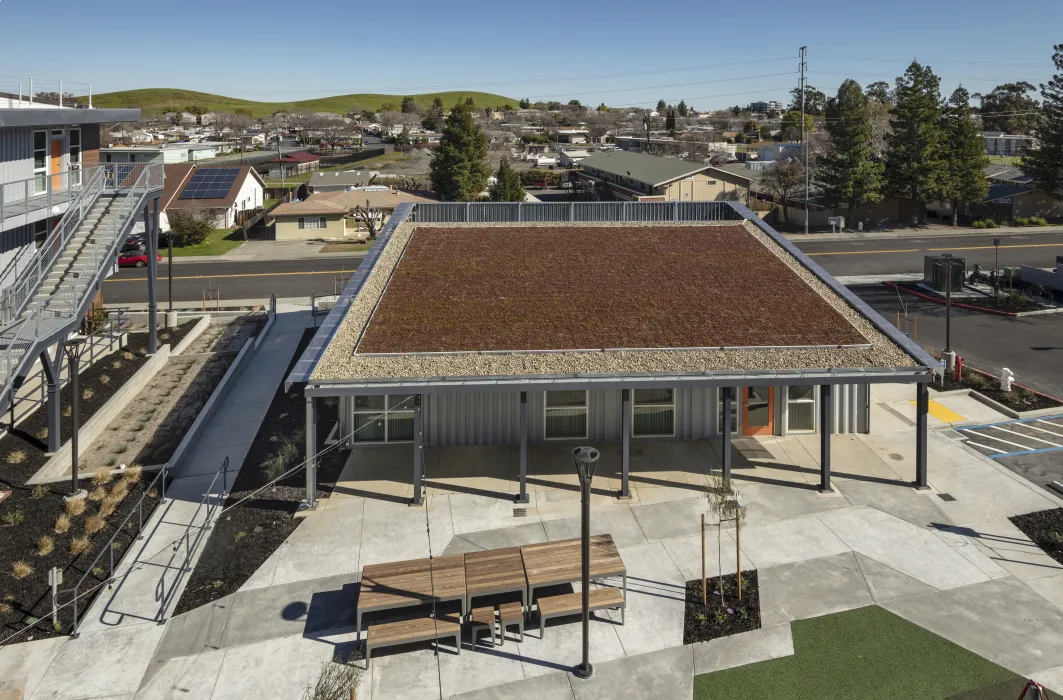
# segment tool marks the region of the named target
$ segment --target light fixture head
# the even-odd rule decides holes
[[[596,448],[585,446],[574,448],[572,454],[573,462],[577,473],[581,479],[588,479],[592,477],[597,467],[600,456],[600,452]]]

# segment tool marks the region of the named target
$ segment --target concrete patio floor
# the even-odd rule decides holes
[[[790,622],[876,603],[1018,673],[1035,677],[1054,689],[1063,688],[1063,569],[1009,523],[1007,516],[1061,506],[1063,502],[942,434],[931,432],[928,443],[930,491],[916,491],[907,485],[914,475],[914,432],[906,426],[868,435],[835,435],[832,440],[833,493],[819,494],[818,435],[735,440],[734,474],[747,509],[742,534],[742,567],[758,569],[763,629],[716,642],[682,645],[684,582],[701,575],[700,524],[708,473],[719,465],[718,441],[639,441],[631,451],[631,500],[619,500],[619,451],[606,444],[592,502],[592,531],[612,535],[627,566],[629,593],[625,625],[616,613],[600,613],[590,625],[595,678],[583,683],[568,673],[581,654],[578,617],[550,621],[543,640],[533,622],[521,644],[512,635],[502,647],[466,644],[460,656],[444,643],[437,655],[428,643],[381,650],[359,684],[358,698],[410,700],[421,698],[691,698],[693,675],[791,654]],[[56,657],[28,697],[205,698],[297,697],[316,679],[322,662],[356,650],[352,620],[361,568],[369,564],[575,537],[579,530],[579,494],[564,445],[535,446],[529,451],[528,503],[522,516],[514,514],[518,462],[514,448],[426,449],[426,505],[410,508],[410,445],[356,447],[335,489],[236,594],[167,621],[166,626],[134,625],[106,645],[93,645],[96,664],[79,665],[71,648],[49,640],[0,649],[0,674],[33,672],[26,659]],[[732,527],[708,529],[707,574],[732,573],[736,567]],[[70,673],[76,667],[83,675],[73,691]],[[718,537],[723,547],[722,564],[715,557]],[[41,644],[39,654],[18,648]]]

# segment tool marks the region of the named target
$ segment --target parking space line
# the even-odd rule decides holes
[[[1024,438],[1050,445],[1054,447],[1063,447],[1063,445],[1036,437],[1023,434],[997,426],[993,426],[994,429]]]
[[[1063,438],[1063,433],[1058,433],[1041,428],[1031,424],[1027,424],[1026,427],[1032,429],[1059,437]]]
[[[1061,425],[1042,419],[1037,419],[1038,422],[1044,423],[1059,428],[1063,428],[1063,425]]]
[[[988,450],[990,450],[1002,454],[1006,451],[997,448],[986,445],[979,444],[969,440],[967,440],[967,444],[971,445]]]
[[[992,459],[996,459],[1014,456],[1022,456],[1030,454],[1034,454],[1061,451],[1063,447],[1049,447],[1032,450],[1025,449],[1021,451],[1010,452],[994,455],[985,455]]]
[[[964,430],[964,432],[970,432],[982,438],[985,438],[1014,446],[1026,451],[1030,449],[1028,446],[1006,440],[986,434],[976,433],[972,430]]]

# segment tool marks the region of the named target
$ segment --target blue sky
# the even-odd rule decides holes
[[[1063,43],[1063,0],[1026,0],[1018,6],[979,0],[765,0],[737,5],[714,0],[657,2],[537,0],[364,2],[360,0],[178,0],[0,0],[0,90],[14,90],[13,77],[92,82],[94,92],[150,87],[179,87],[262,101],[303,99],[356,92],[414,93],[450,89],[483,90],[517,98],[579,100],[586,104],[645,105],[683,99],[699,109],[715,109],[759,99],[784,99],[797,81],[797,46],[808,44],[809,84],[831,94],[847,76],[865,84],[897,77],[914,57],[933,66],[946,93],[962,82],[971,92],[988,91],[998,83],[1024,79],[1036,84],[1050,77],[1052,44]]]

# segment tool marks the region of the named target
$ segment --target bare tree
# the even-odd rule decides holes
[[[375,240],[379,223],[381,219],[380,213],[370,208],[370,201],[366,200],[366,207],[356,206],[351,210],[356,220],[366,225],[369,235],[369,240]]]
[[[799,200],[802,196],[804,188],[804,168],[801,162],[795,159],[778,160],[772,167],[767,170],[761,180],[764,187],[774,196],[782,201],[784,222],[789,223],[789,207],[793,199]]]

